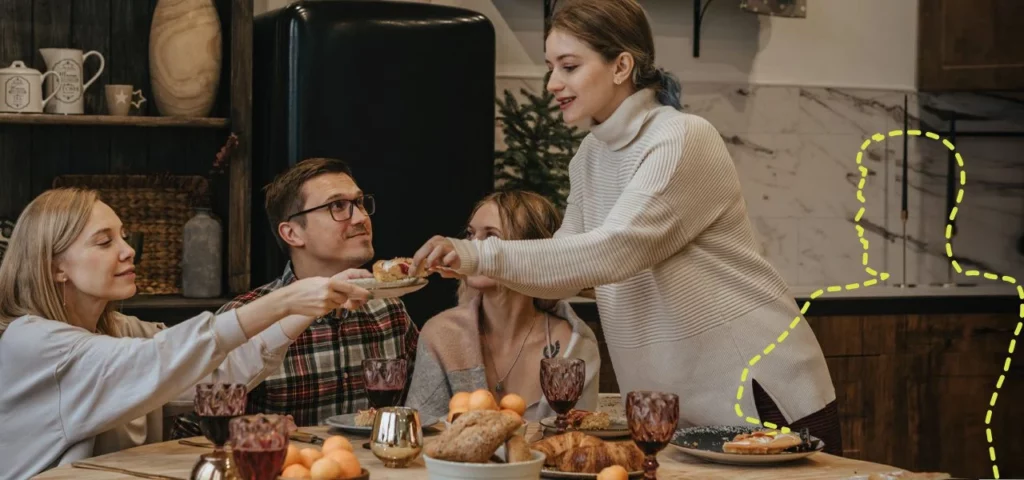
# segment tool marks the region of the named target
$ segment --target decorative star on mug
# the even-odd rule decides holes
[[[116,103],[119,104],[127,103],[128,97],[128,95],[122,92],[115,93]]]

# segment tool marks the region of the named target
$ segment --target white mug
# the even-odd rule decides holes
[[[11,66],[0,70],[0,108],[0,112],[7,113],[41,113],[48,102],[53,98],[54,94],[50,94],[47,98],[42,99],[42,79],[51,76],[59,85],[60,79],[56,73],[51,71],[41,75],[39,71],[28,67],[21,61],[14,61]]]
[[[45,88],[47,95],[57,91],[56,97],[45,106],[46,113],[71,114],[84,114],[84,92],[102,73],[105,63],[103,56],[99,52],[91,51],[83,54],[82,50],[76,49],[52,48],[43,48],[39,50],[47,65],[47,70],[55,72],[59,75],[60,83],[58,84],[50,79],[46,79]],[[96,56],[100,62],[99,67],[94,75],[88,81],[83,84],[84,70],[84,61],[90,56]]]

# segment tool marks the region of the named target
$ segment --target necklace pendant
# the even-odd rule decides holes
[[[498,381],[495,387],[495,392],[499,394],[499,395],[503,393],[504,389],[503,383],[502,381]]]

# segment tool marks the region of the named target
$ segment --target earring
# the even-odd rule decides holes
[[[66,297],[67,299],[66,292],[66,280],[60,283],[62,283],[62,305],[66,307]]]

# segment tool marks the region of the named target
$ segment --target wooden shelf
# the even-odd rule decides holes
[[[151,295],[139,294],[116,305],[122,309],[127,310],[150,309],[205,309],[213,311],[219,308],[233,298],[186,298],[179,295]]]
[[[77,115],[47,114],[22,114],[0,113],[0,124],[43,125],[109,126],[158,127],[205,128],[225,128],[230,124],[227,118],[145,116]]]

